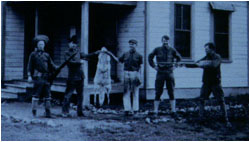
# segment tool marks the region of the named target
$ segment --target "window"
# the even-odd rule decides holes
[[[222,59],[225,60],[229,60],[229,26],[229,12],[225,11],[220,11],[216,10],[218,11],[214,11],[214,42],[216,46],[216,52],[221,55]]]
[[[191,42],[191,6],[189,5],[179,4],[175,4],[175,16],[174,41],[174,46],[179,53],[181,54],[184,59],[190,59],[191,57],[191,51],[190,46]]]

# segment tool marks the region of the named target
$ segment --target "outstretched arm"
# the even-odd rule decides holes
[[[113,53],[109,51],[107,51],[103,52],[109,55],[117,62],[119,62],[119,60]]]

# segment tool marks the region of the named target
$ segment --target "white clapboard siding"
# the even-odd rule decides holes
[[[6,7],[6,18],[5,29],[4,29],[6,34],[5,37],[5,76],[4,80],[20,79],[24,78],[23,77],[23,68],[24,62],[23,64],[24,58],[24,17],[21,12],[16,12],[16,8],[10,7]]]
[[[142,2],[137,2],[137,6],[132,10],[128,10],[127,14],[119,17],[118,36],[118,49],[117,56],[119,57],[125,52],[129,50],[129,46],[128,41],[131,39],[135,39],[138,41],[138,45],[137,50],[143,57],[144,59],[144,40],[145,28],[144,30],[145,20],[144,12],[145,2],[140,1]],[[122,81],[123,79],[123,69],[124,65],[122,64],[118,64],[117,73],[118,71],[118,79],[119,77]],[[143,67],[142,65],[142,69],[143,71]]]

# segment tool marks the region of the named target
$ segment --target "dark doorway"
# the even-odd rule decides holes
[[[118,7],[114,5],[96,4],[90,4],[89,14],[89,53],[102,49],[100,48],[104,46],[115,55],[116,55],[117,45],[117,32],[118,12]],[[95,57],[95,59],[89,61],[88,72],[88,76],[90,84],[93,80],[95,75],[97,62],[98,57]],[[111,77],[113,81],[117,81],[117,63],[113,60],[111,60]]]
[[[35,34],[35,8],[30,8],[26,7],[25,12],[25,21],[24,26],[25,24],[24,28],[25,32],[24,30],[25,35],[24,40],[24,72],[23,76],[24,74],[24,79],[27,79],[27,68],[29,57],[29,56],[34,49],[35,45],[32,42],[32,40]]]

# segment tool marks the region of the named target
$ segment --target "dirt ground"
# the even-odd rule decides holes
[[[49,119],[44,117],[44,110],[42,105],[39,106],[37,118],[33,118],[31,114],[31,104],[22,102],[2,102],[1,107],[1,140],[6,141],[118,141],[116,140],[125,141],[182,141],[186,140],[190,141],[194,140],[198,141],[205,140],[211,140],[215,141],[220,140],[226,140],[230,141],[239,140],[249,141],[249,114],[248,95],[240,97],[231,97],[226,99],[229,114],[229,118],[232,124],[232,128],[226,128],[220,116],[219,109],[213,101],[208,101],[206,109],[207,111],[206,120],[201,123],[197,121],[198,112],[196,102],[193,100],[186,101],[177,99],[178,113],[181,118],[181,121],[174,121],[169,115],[169,106],[168,102],[163,102],[161,105],[161,114],[158,119],[152,119],[148,114],[147,110],[152,109],[152,102],[148,102],[143,105],[142,110],[137,117],[124,117],[120,106],[115,109],[111,109],[107,107],[104,109],[92,109],[85,111],[86,117],[80,118],[76,116],[76,112],[72,107],[71,112],[72,118],[64,118],[60,116],[61,110],[61,106],[53,106],[52,111],[54,118]]]

